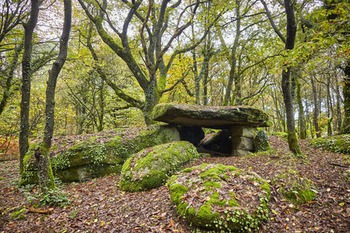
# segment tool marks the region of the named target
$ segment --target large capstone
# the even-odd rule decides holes
[[[179,125],[194,126],[221,129],[230,128],[234,125],[239,125],[260,127],[264,127],[268,126],[268,115],[261,110],[247,106],[206,106],[183,104],[177,104],[167,103],[165,104],[160,104],[156,105],[153,111],[153,120],[160,121]]]
[[[191,143],[184,141],[177,142],[173,142],[159,145],[145,149],[131,156],[124,164],[122,168],[121,177],[119,185],[122,190],[130,192],[147,190],[161,186],[167,181],[169,177],[182,168],[183,165],[191,161],[200,157],[200,155]]]
[[[220,164],[204,164],[190,168],[187,168],[170,178],[167,184],[169,189],[172,202],[175,204],[178,214],[191,223],[193,226],[217,232],[256,232],[262,222],[268,220],[268,205],[270,197],[270,191],[269,184],[255,173],[247,171],[231,166],[227,166]]]

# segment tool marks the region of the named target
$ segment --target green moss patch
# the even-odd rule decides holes
[[[268,218],[268,204],[270,196],[270,189],[268,183],[254,173],[239,169],[232,166],[227,166],[220,164],[203,164],[195,167],[185,169],[178,174],[171,177],[167,184],[170,192],[171,200],[175,203],[177,211],[181,216],[189,221],[195,227],[218,231],[229,232],[249,232],[258,229],[259,225]]]
[[[345,135],[340,135],[329,137],[320,138],[314,139],[310,142],[310,145],[315,147],[324,149],[333,152],[339,153],[350,154],[350,134],[343,134]]]
[[[184,141],[180,141],[178,142],[173,142],[159,145],[149,148],[144,149],[131,157],[124,163],[121,173],[121,179],[119,185],[122,190],[134,192],[135,191],[140,191],[147,190],[158,187],[164,184],[168,179],[172,175],[182,167],[186,163],[200,157],[200,155],[191,143]]]
[[[291,169],[287,171],[276,176],[273,182],[277,188],[278,192],[284,196],[288,200],[296,204],[301,204],[306,203],[316,198],[316,194],[315,187],[314,183],[310,180],[300,175],[297,171]]]

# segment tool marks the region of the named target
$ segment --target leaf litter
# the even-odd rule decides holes
[[[119,175],[112,175],[81,183],[70,183],[64,184],[60,187],[67,193],[71,201],[70,205],[66,207],[53,207],[42,209],[33,209],[28,203],[24,194],[17,186],[19,175],[19,165],[17,160],[0,162],[0,185],[1,189],[0,198],[0,232],[156,232],[192,232],[185,220],[179,218],[170,199],[168,191],[165,186],[145,192],[129,193],[121,191],[118,187]],[[272,194],[271,195],[269,220],[261,226],[260,232],[349,232],[350,226],[350,184],[345,178],[343,174],[348,168],[350,164],[344,164],[343,155],[324,151],[310,147],[307,140],[300,142],[307,159],[303,160],[293,158],[290,154],[287,143],[281,138],[270,136],[270,143],[275,152],[268,155],[237,157],[212,157],[202,158],[191,163],[188,167],[204,163],[221,163],[256,172],[261,177],[269,181],[273,180],[275,176],[289,169],[293,169],[315,183],[317,196],[313,201],[297,205],[289,201],[278,192],[278,185],[270,182]],[[16,211],[21,211],[21,217],[14,218],[10,215]],[[75,139],[65,139],[70,143]],[[243,194],[240,198],[244,198]]]

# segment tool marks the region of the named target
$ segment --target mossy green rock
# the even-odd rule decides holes
[[[255,173],[242,170],[232,166],[227,166],[220,164],[204,164],[190,168],[186,168],[178,174],[171,177],[167,184],[169,188],[171,199],[175,204],[179,214],[190,222],[195,227],[224,232],[248,232],[256,230],[259,226],[261,222],[267,220],[268,216],[268,204],[270,196],[270,189],[268,183],[261,178]]]
[[[135,154],[124,163],[121,173],[120,188],[125,191],[132,191],[130,192],[147,190],[158,187],[164,184],[168,179],[172,175],[181,168],[186,163],[200,157],[200,155],[191,143],[184,141],[180,141],[178,142],[173,142],[155,146],[150,148],[147,148]]]
[[[254,146],[254,151],[257,152],[266,151],[270,149],[269,140],[268,136],[265,130],[260,130],[256,135],[253,142]]]
[[[113,173],[119,173],[123,164],[128,157],[137,152],[145,148],[173,141],[179,141],[180,139],[178,131],[173,127],[165,125],[153,125],[144,130],[142,130],[136,135],[128,135],[128,131],[126,130],[119,135],[104,141],[97,141],[91,140],[78,143],[67,150],[55,155],[52,159],[52,165],[55,175],[64,182],[79,181],[83,181]],[[29,151],[24,158],[24,171],[21,176],[21,184],[37,183],[37,167],[33,151]]]

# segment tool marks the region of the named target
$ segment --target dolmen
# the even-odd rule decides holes
[[[215,141],[223,147],[229,145],[230,149],[230,154],[234,156],[246,155],[247,153],[258,151],[256,144],[256,138],[258,134],[257,127],[269,127],[268,115],[264,112],[258,109],[248,106],[205,106],[185,104],[180,104],[167,103],[156,105],[153,111],[153,120],[164,122],[171,124],[177,125],[179,128],[181,140],[191,141],[195,146],[202,145],[206,146]],[[202,127],[222,130],[209,138],[205,137]]]

